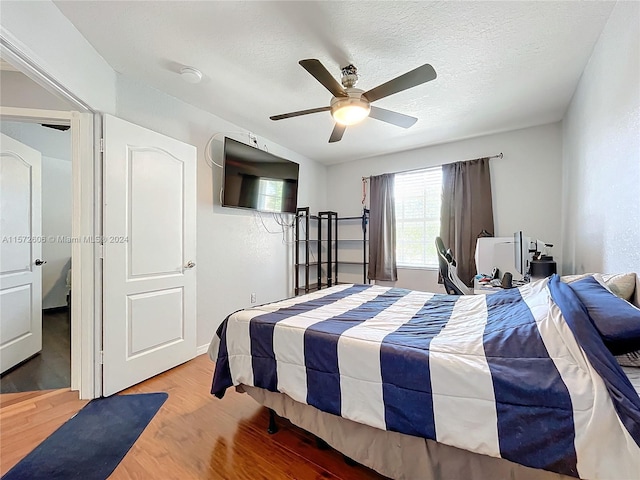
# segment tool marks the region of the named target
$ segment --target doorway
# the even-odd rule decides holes
[[[2,365],[2,373],[0,379],[0,393],[13,393],[48,389],[71,388],[71,262],[72,216],[72,173],[70,124],[52,125],[36,123],[4,121],[0,122],[0,129],[2,133],[40,153],[40,173],[39,194],[41,206],[35,208],[40,212],[40,235],[30,240],[40,243],[39,265],[32,266],[33,274],[39,275],[40,297],[36,303],[41,311],[41,319],[33,319],[28,330],[39,328],[37,335],[41,338],[40,349],[34,356],[28,347],[21,347],[17,337],[14,347],[24,349],[14,356],[11,363]],[[18,329],[13,333],[25,336],[25,323],[20,324],[19,318],[3,318],[2,329],[12,328],[4,323],[13,322]],[[5,211],[12,199],[3,197],[0,209]],[[3,255],[7,243],[15,239],[3,234]],[[15,339],[3,337],[3,344]],[[2,162],[13,160],[3,156]],[[13,361],[20,361],[12,366]]]
[[[0,106],[0,117],[4,120],[20,120],[51,124],[65,120],[71,123],[73,191],[71,305],[71,390],[79,390],[82,400],[111,394],[193,358],[196,353],[195,281],[196,147],[108,115],[100,115],[28,60],[15,46],[11,46],[12,55],[38,83],[72,101],[79,111],[64,112]],[[134,191],[133,202],[128,195],[115,195],[110,202],[107,194],[111,192]],[[135,290],[142,280],[149,280],[147,290]],[[168,205],[158,208],[159,197]],[[171,212],[173,220],[168,222],[166,212]],[[159,190],[170,194],[158,197]],[[5,46],[6,41],[0,37],[0,45]],[[162,328],[158,328],[158,319],[162,320]],[[103,304],[114,308],[103,310]]]
[[[100,174],[101,161],[95,140],[95,130],[100,128],[100,117],[88,106],[34,65],[14,46],[1,38],[2,54],[0,66],[2,92],[0,110],[0,122],[22,122],[32,124],[62,125],[71,127],[67,133],[71,138],[71,167],[72,177],[70,191],[72,197],[71,234],[72,239],[94,239],[101,234],[99,203],[95,202],[96,194],[100,192],[101,179]],[[73,292],[66,307],[70,312],[70,388],[78,391],[82,399],[97,398],[101,393],[101,366],[100,362],[101,336],[101,273],[100,252],[93,241],[77,242],[70,242],[73,273],[69,278],[64,278],[61,266],[56,278],[59,294],[69,288]]]

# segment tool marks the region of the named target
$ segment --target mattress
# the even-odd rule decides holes
[[[503,460],[523,468],[534,467],[539,479],[543,470],[585,478],[626,478],[640,471],[640,453],[637,428],[640,423],[640,399],[605,346],[571,287],[554,278],[490,296],[459,297],[368,285],[345,285],[235,313],[222,324],[209,350],[216,363],[212,392],[221,397],[228,386],[239,385],[275,410],[320,437],[354,459],[394,478],[424,478],[392,469],[409,461],[401,453],[397,462],[389,461],[392,471],[384,471],[368,453],[373,449],[384,458],[393,451],[388,442],[405,443],[411,438],[419,440],[415,448],[427,449],[426,457],[446,447],[501,461],[496,468],[504,468]],[[380,450],[338,434],[317,433],[327,421],[340,430],[353,423],[365,428],[372,440],[381,444]],[[431,469],[441,473],[444,466],[431,462]],[[309,418],[323,418],[318,424],[305,425]],[[508,477],[514,477],[512,466],[503,472]]]

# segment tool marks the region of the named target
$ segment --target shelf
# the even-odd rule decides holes
[[[323,288],[329,288],[328,284],[325,282],[320,283],[320,288],[318,288],[318,283],[309,284],[308,292],[311,292],[316,291]],[[307,292],[304,285],[300,285],[298,289],[299,291],[298,295],[303,295]],[[355,283],[353,282],[339,282],[337,283],[333,283],[332,286],[334,286],[340,284]]]
[[[342,269],[349,278],[354,271],[355,267],[367,268],[366,256],[369,246],[367,236],[369,213],[367,209],[360,215],[339,218],[335,211],[323,211],[311,216],[308,207],[298,208],[297,218],[298,222],[295,227],[295,261],[294,265],[295,277],[295,290],[300,294],[338,284],[339,265],[343,265]],[[350,261],[339,261],[340,249],[349,254],[345,255]],[[337,239],[340,228],[348,228],[341,233],[347,238]],[[365,257],[357,261],[356,249]],[[347,224],[343,223],[343,227],[338,226],[339,219],[352,223]],[[309,287],[299,286],[302,281],[309,283]],[[365,270],[363,282],[368,283]],[[309,220],[314,220],[313,229],[309,224]],[[308,228],[301,228],[306,224]]]
[[[354,216],[352,217],[338,217],[337,221],[346,220],[362,220],[363,218],[363,216]]]
[[[325,243],[329,241],[330,240],[324,239],[320,240],[316,239],[310,239],[308,240],[296,240],[296,242],[304,244],[305,243],[319,243],[317,242]],[[362,242],[362,238],[358,241]],[[336,240],[331,240],[332,242]]]
[[[317,291],[318,289],[318,284],[316,283],[312,284],[310,284],[308,290],[310,292]],[[298,287],[299,292],[298,295],[304,294],[307,293],[307,290],[306,290],[304,285]]]

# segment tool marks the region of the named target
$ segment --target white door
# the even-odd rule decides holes
[[[103,319],[103,395],[107,396],[187,361],[196,356],[196,312],[195,308],[196,286],[195,258],[196,236],[195,224],[196,206],[196,148],[192,146],[111,116],[104,115],[104,138]]]
[[[0,134],[0,294],[0,373],[5,371],[39,352],[42,348],[42,301],[41,244],[43,240],[41,236],[41,153],[3,134]]]

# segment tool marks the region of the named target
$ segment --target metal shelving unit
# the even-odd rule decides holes
[[[336,211],[322,211],[315,215],[311,215],[308,207],[301,207],[297,209],[295,225],[294,282],[294,291],[295,295],[306,293],[341,283],[338,277],[339,265],[362,265],[362,283],[371,283],[367,278],[368,254],[368,232],[369,210],[365,209],[361,216],[345,217],[339,217]],[[354,238],[356,232],[350,232],[353,237],[340,239],[338,235],[338,226],[340,222],[356,222],[360,222],[362,237]],[[351,258],[339,259],[340,244],[359,244],[362,251],[362,261]],[[315,266],[316,279],[315,283],[310,283],[312,277],[311,272]],[[312,259],[314,249],[317,258]],[[311,232],[315,230],[313,239]]]
[[[371,283],[367,277],[368,257],[368,233],[369,209],[364,209],[362,215],[358,216],[338,217],[338,222],[361,222],[361,226],[362,238],[348,238],[342,239],[338,237],[336,232],[337,241],[336,244],[338,248],[340,244],[361,242],[362,254],[362,261],[348,260],[339,260],[338,255],[339,247],[336,253],[336,281],[338,265],[362,265],[362,272],[363,278],[362,283]]]
[[[300,277],[300,273],[301,267],[304,267],[304,293],[311,291],[310,278],[310,267],[318,262],[310,262],[310,258],[311,250],[310,245],[312,241],[309,237],[311,216],[308,207],[303,207],[296,210],[295,226],[294,257],[294,278],[295,284],[294,291],[295,295],[301,294]],[[305,262],[301,263],[300,249],[303,248]],[[301,238],[301,225],[305,226],[303,227],[305,237]]]
[[[337,230],[337,213],[332,211],[323,211],[315,215],[311,215],[308,207],[299,207],[296,213],[295,229],[294,278],[294,293],[297,295],[337,284],[337,244],[336,240]],[[310,283],[312,267],[316,267],[317,279],[315,283]],[[317,238],[311,238],[311,228],[317,229]],[[315,246],[317,259],[312,259],[312,246]],[[301,286],[301,270],[304,274],[304,284]]]
[[[337,221],[338,217],[336,212],[332,211],[323,211],[318,213],[319,220],[318,223],[318,240],[319,244],[318,253],[318,261],[319,265],[318,272],[318,285],[320,289],[323,286],[330,287],[337,284],[337,236],[338,228]],[[324,242],[326,246],[327,259],[323,263],[322,256],[322,248]],[[322,266],[326,264],[326,285],[322,281]],[[326,237],[323,239],[323,231],[326,227]]]

